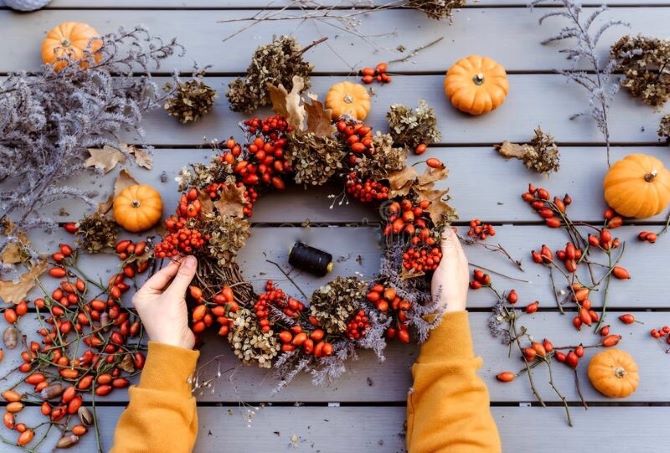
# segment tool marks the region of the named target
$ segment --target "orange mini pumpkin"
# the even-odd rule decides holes
[[[139,232],[144,231],[152,227],[158,223],[162,214],[162,200],[159,192],[149,185],[133,185],[124,189],[114,198],[113,205],[113,213],[115,221],[122,227],[128,231],[133,232]]]
[[[371,106],[370,96],[366,88],[362,85],[345,81],[333,85],[329,90],[326,96],[325,102],[326,108],[332,110],[332,118],[335,119],[347,114],[360,121],[364,120],[367,116],[370,110]]]
[[[65,22],[50,30],[47,34],[42,43],[41,52],[42,59],[44,63],[53,65],[56,71],[59,71],[66,67],[68,63],[65,59],[69,59],[73,61],[79,61],[85,58],[85,51],[94,53],[95,62],[99,62],[102,56],[98,51],[102,46],[102,41],[96,38],[100,35],[93,27],[85,23],[71,22]],[[86,63],[82,61],[81,66],[86,68]]]
[[[655,157],[644,154],[631,154],[616,162],[608,171],[603,182],[605,200],[610,207],[620,214],[627,217],[642,218],[650,217],[660,213],[670,204],[670,171],[664,167],[663,163]]]
[[[446,95],[455,108],[472,115],[479,115],[487,113],[498,107],[504,102],[509,90],[509,85],[504,67],[492,59],[487,57],[476,55],[471,55],[456,62],[448,71],[444,80],[444,89]]]
[[[604,395],[611,398],[621,398],[629,396],[637,389],[639,382],[638,366],[631,355],[624,351],[616,349],[609,349],[596,354],[589,363],[588,370],[588,377],[594,388]]]

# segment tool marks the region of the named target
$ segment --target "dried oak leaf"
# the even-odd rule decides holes
[[[228,216],[238,218],[244,217],[243,209],[246,202],[245,189],[243,185],[238,186],[233,183],[228,183],[223,186],[219,199],[213,202],[213,205],[222,216]]]
[[[267,88],[271,99],[273,111],[277,114],[285,117],[289,125],[298,130],[303,130],[306,113],[304,106],[302,105],[300,93],[305,86],[305,82],[303,78],[299,76],[294,76],[292,80],[292,88],[290,92],[285,89],[283,85],[276,86],[268,83]]]
[[[435,189],[435,183],[446,178],[448,174],[447,167],[437,168],[427,167],[425,173],[417,177],[417,183],[411,188],[417,196],[419,201],[426,200],[431,202],[427,210],[433,223],[439,225],[449,222],[457,217],[456,211],[447,203],[448,197],[448,189]]]
[[[152,156],[148,150],[131,145],[125,145],[127,150],[129,154],[133,156],[136,164],[140,167],[151,170],[153,165],[153,160]]]
[[[119,163],[123,164],[126,160],[126,156],[123,152],[116,148],[107,145],[102,148],[88,148],[89,157],[84,161],[84,167],[93,167],[105,173],[107,173],[116,167]]]
[[[14,240],[8,243],[0,253],[0,263],[7,265],[12,265],[25,262],[31,257],[26,251],[30,243],[26,233],[23,231],[15,231],[15,227],[11,222],[7,222],[2,230],[6,236],[10,235],[14,235],[17,240]]]
[[[408,194],[412,186],[417,179],[418,175],[413,166],[405,166],[403,169],[392,173],[386,178],[388,180],[390,188],[389,197],[393,198],[397,196],[404,196]]]
[[[320,137],[330,136],[335,132],[335,127],[331,119],[331,109],[325,109],[324,104],[317,100],[315,96],[310,95],[303,103],[304,108],[307,116],[307,125],[306,123],[307,132],[311,132]]]
[[[28,268],[26,272],[21,275],[17,281],[0,281],[0,299],[4,300],[5,303],[17,303],[26,297],[29,292],[35,287],[36,281],[42,273],[46,272],[47,266],[47,262],[45,259],[41,259]]]

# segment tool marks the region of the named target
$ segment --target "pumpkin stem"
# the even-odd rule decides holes
[[[478,73],[474,75],[472,79],[475,84],[479,86],[483,84],[485,80],[484,75],[483,73]]]
[[[134,200],[131,202],[131,206],[134,208],[138,208],[142,205],[141,204],[139,200]]]
[[[71,42],[67,39],[63,39],[61,42],[61,46],[65,47],[69,47],[71,46]]]
[[[644,176],[644,180],[647,182],[651,182],[657,177],[658,173],[658,171],[654,169],[649,173],[648,173]]]
[[[614,369],[614,373],[615,377],[619,378],[623,378],[626,374],[626,370],[622,367],[617,367]]]
[[[344,102],[348,104],[354,103],[353,102],[353,98],[349,95],[348,94],[344,96],[343,101]]]

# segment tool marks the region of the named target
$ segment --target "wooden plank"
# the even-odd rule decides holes
[[[51,9],[65,8],[72,9],[88,9],[92,8],[107,9],[111,8],[118,9],[143,9],[147,8],[158,9],[162,8],[169,9],[233,9],[237,7],[277,8],[287,5],[296,7],[296,3],[289,0],[231,0],[223,3],[219,0],[144,0],[140,1],[126,0],[105,0],[96,2],[89,0],[54,0],[44,8]],[[327,0],[317,3],[321,5],[332,5],[338,7],[347,7],[352,6],[362,8],[382,4],[396,4],[396,2],[379,0],[374,1],[350,0]],[[527,6],[522,0],[476,0],[467,2],[466,7],[515,6]],[[609,7],[626,6],[661,6],[670,5],[667,0],[646,0],[639,2],[631,0],[611,0],[606,2]],[[593,5],[598,5],[606,3],[600,0],[588,0],[583,2],[584,6]],[[0,7],[4,2],[0,0]]]
[[[409,163],[415,163],[428,157],[439,157],[449,168],[449,177],[437,185],[448,188],[452,204],[458,212],[461,221],[477,218],[496,223],[539,222],[539,217],[519,198],[529,183],[544,187],[560,197],[569,192],[574,200],[568,211],[574,220],[600,223],[602,214],[606,206],[602,197],[602,179],[606,171],[606,153],[604,148],[561,146],[561,170],[548,178],[528,170],[519,160],[503,160],[491,147],[432,147],[422,156],[409,155]],[[314,224],[329,223],[360,223],[380,221],[377,210],[352,200],[347,204],[333,204],[332,196],[340,193],[343,189],[334,182],[326,186],[307,190],[300,186],[293,186],[284,192],[262,194],[254,209],[252,221],[256,223],[301,223],[307,221]],[[130,167],[130,171],[140,182],[153,185],[161,192],[165,208],[164,216],[171,214],[178,203],[179,193],[175,178],[183,168],[192,163],[207,163],[213,156],[212,151],[200,149],[159,149],[154,151],[154,168],[150,171]],[[101,176],[89,171],[74,176],[67,184],[98,195],[95,199],[100,202],[107,199],[118,171]],[[91,208],[76,202],[64,200],[45,208],[44,213],[62,222],[80,220]],[[612,160],[616,161],[631,153],[641,152],[655,156],[670,165],[665,147],[616,147],[612,151]],[[643,221],[631,219],[629,223],[664,222],[666,213]]]
[[[269,260],[276,262],[289,271],[287,254],[292,243],[299,240],[332,253],[336,262],[333,272],[326,277],[319,278],[294,270],[290,274],[308,297],[313,291],[337,276],[359,274],[366,279],[373,279],[379,270],[379,260],[381,255],[380,236],[376,228],[317,227],[305,228],[253,228],[252,238],[240,253],[238,261],[246,277],[260,290],[267,279],[277,281],[284,290],[295,297],[304,299],[299,292]],[[538,226],[497,226],[497,234],[487,242],[494,244],[502,244],[512,257],[522,261],[525,272],[521,272],[500,254],[489,251],[478,245],[466,246],[465,251],[473,266],[481,266],[527,282],[516,281],[493,275],[495,286],[501,290],[517,289],[522,305],[538,299],[543,308],[556,308],[547,269],[530,261],[530,250],[537,249],[544,243],[556,250],[564,246],[567,238],[563,233]],[[659,278],[658,265],[668,253],[668,243],[664,238],[654,245],[637,241],[635,237],[639,228],[624,227],[613,232],[627,243],[625,254],[621,262],[631,273],[634,279],[625,282],[613,281],[608,303],[611,307],[635,309],[668,307],[668,302],[661,296],[665,289],[665,279]],[[112,255],[82,255],[80,268],[85,269],[95,278],[100,277],[104,282],[118,270],[119,261]],[[493,302],[488,291],[470,291],[470,307],[489,308]],[[39,249],[45,253],[53,252],[59,242],[72,242],[71,236],[45,236]],[[50,291],[56,280],[44,277],[43,285]],[[556,283],[559,290],[565,287],[561,276],[556,273]],[[601,305],[601,295],[594,292],[593,302],[596,307]],[[466,228],[460,228],[461,234],[465,235]],[[597,260],[604,262],[605,258],[596,256]],[[596,275],[600,275],[600,269],[595,269]],[[38,289],[33,294],[40,294]]]
[[[308,58],[316,64],[316,72],[348,72],[354,68],[404,56],[396,49],[400,45],[411,50],[443,36],[447,37],[441,43],[422,52],[412,60],[392,66],[393,71],[444,71],[457,59],[472,53],[483,53],[493,56],[510,70],[548,70],[572,67],[558,51],[558,46],[542,46],[541,41],[559,31],[565,24],[560,20],[551,20],[540,27],[538,19],[547,9],[512,8],[467,8],[456,12],[453,24],[431,20],[418,11],[390,10],[354,16],[361,21],[360,29],[370,39],[361,39],[355,34],[346,32],[341,22],[305,22],[298,20],[264,22],[222,44],[220,40],[249,25],[243,22],[221,23],[217,21],[251,17],[258,12],[254,10],[221,11],[204,14],[198,10],[109,10],[102,15],[96,10],[44,10],[29,14],[18,14],[6,10],[0,11],[0,23],[5,32],[6,44],[0,51],[0,72],[38,69],[40,63],[38,42],[46,31],[58,23],[68,20],[86,21],[101,32],[112,31],[123,25],[142,23],[156,34],[165,38],[176,36],[188,50],[188,58],[171,58],[165,65],[164,72],[177,67],[180,71],[191,71],[194,59],[201,66],[212,65],[211,70],[221,72],[241,72],[247,67],[251,53],[259,45],[270,41],[273,35],[294,34],[300,42],[306,44],[325,35],[333,36],[329,42],[310,51]],[[600,55],[604,57],[613,41],[623,33],[643,33],[654,36],[666,37],[666,25],[670,19],[670,8],[642,8],[614,8],[606,17],[613,19],[623,19],[631,23],[631,29],[607,32],[601,44]],[[505,24],[505,33],[498,33],[499,24]],[[301,13],[288,11],[288,15]],[[351,14],[345,10],[341,14]]]
[[[232,453],[254,451],[332,453],[341,452],[343,448],[352,453],[365,453],[373,451],[394,452],[404,451],[405,407],[265,407],[261,408],[231,407],[199,407],[199,429],[195,452],[227,451]],[[656,451],[666,440],[665,421],[670,412],[669,407],[593,407],[587,411],[573,410],[574,428],[567,427],[562,408],[514,407],[493,407],[492,412],[500,432],[504,451],[540,451],[548,453],[559,453],[565,451],[582,451],[585,445],[589,445],[589,451],[595,453],[609,453],[624,445],[635,445],[636,451]],[[98,407],[103,445],[106,450],[111,447],[116,422],[122,411],[120,407]],[[89,433],[70,452],[94,452],[96,447],[94,433]],[[40,419],[36,409],[28,408],[21,413],[20,418],[31,423]],[[49,451],[59,437],[53,431],[44,444],[44,451]],[[3,452],[12,453],[25,451],[16,447],[3,445]],[[527,433],[552,433],[549,435],[519,435],[520,426]],[[630,429],[630,420],[635,420],[635,429]]]
[[[442,95],[443,76],[396,76],[391,85],[377,88],[371,112],[366,121],[378,130],[386,130],[386,114],[390,105],[400,103],[415,106],[420,99],[427,99],[436,112],[439,127],[442,133],[441,143],[450,145],[499,143],[504,140],[527,141],[532,137],[533,129],[539,125],[562,143],[602,143],[603,139],[590,117],[569,120],[573,114],[583,111],[587,103],[586,93],[577,87],[567,83],[563,76],[555,75],[510,75],[511,93],[504,105],[490,114],[475,118],[462,114],[453,108]],[[242,137],[237,124],[248,116],[229,111],[225,94],[230,78],[210,78],[208,83],[220,93],[213,112],[197,124],[185,127],[179,125],[162,111],[151,112],[146,116],[143,124],[146,134],[144,139],[146,143],[164,145],[204,145],[211,139],[225,139],[232,135]],[[626,93],[620,92],[616,97],[611,109],[610,129],[612,134],[612,142],[633,143],[656,143],[658,139],[656,131],[663,112],[652,110],[635,101]],[[342,77],[313,77],[313,91],[323,98],[329,87]],[[266,110],[258,112],[258,116],[268,114]]]
[[[411,385],[410,367],[416,358],[417,347],[394,343],[387,348],[385,361],[380,363],[372,353],[363,350],[358,360],[346,362],[347,370],[345,374],[327,386],[313,387],[310,375],[300,375],[283,390],[276,392],[279,380],[272,371],[241,365],[230,351],[226,341],[209,333],[201,349],[200,365],[218,358],[199,371],[200,381],[215,377],[212,387],[198,389],[195,393],[199,401],[211,403],[225,402],[235,404],[242,402],[359,402],[403,402]],[[670,363],[662,345],[657,344],[647,335],[650,328],[669,323],[670,315],[666,312],[638,312],[634,314],[644,325],[623,326],[617,319],[611,318],[612,331],[624,335],[620,348],[633,353],[640,367],[641,384],[637,392],[625,400],[608,400],[590,387],[586,374],[586,365],[592,353],[590,349],[578,370],[584,396],[587,401],[601,403],[670,403],[670,389],[665,385]],[[480,374],[488,386],[492,402],[499,403],[533,402],[534,398],[524,375],[508,385],[495,381],[495,374],[505,370],[518,370],[522,366],[515,353],[510,359],[507,355],[508,349],[488,333],[489,313],[470,313],[472,333],[476,352],[485,362]],[[536,339],[550,338],[557,347],[582,343],[586,345],[595,344],[600,340],[586,329],[579,333],[571,327],[569,316],[564,317],[557,313],[542,312],[520,321]],[[577,404],[579,399],[575,389],[572,370],[561,364],[555,363],[553,372],[556,384],[570,402]],[[548,383],[546,367],[539,367],[534,370],[536,386],[546,402],[560,403]],[[0,366],[0,374],[4,375],[20,362],[19,350],[6,351],[6,358]],[[32,339],[38,327],[36,321],[26,317],[21,323],[22,330]],[[110,402],[127,402],[126,390],[119,390],[100,400]],[[14,374],[6,382],[13,384],[20,380],[20,375]],[[219,379],[215,378],[218,369],[223,373]]]

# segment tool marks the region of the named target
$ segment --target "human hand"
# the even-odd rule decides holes
[[[195,343],[195,336],[188,326],[188,316],[185,298],[186,291],[195,274],[197,266],[197,259],[192,256],[188,256],[178,261],[172,261],[146,281],[137,293],[133,297],[132,301],[151,340],[161,343],[188,349],[192,349]]]
[[[442,250],[442,257],[439,265],[433,274],[431,285],[431,291],[433,299],[448,312],[461,311],[466,309],[467,296],[469,280],[468,262],[456,233],[450,228],[446,228],[442,234],[441,248]]]

